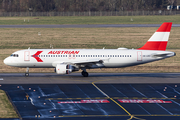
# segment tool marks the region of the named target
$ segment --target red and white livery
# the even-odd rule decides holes
[[[166,49],[167,44],[170,33],[171,28],[172,24],[173,23],[163,23],[159,28],[152,36],[148,41],[143,47],[139,48],[139,50],[161,50],[165,51]]]
[[[136,49],[119,48],[117,49],[30,49],[22,50],[14,52],[11,56],[7,57],[4,61],[5,64],[10,66],[21,67],[27,68],[25,75],[25,76],[29,76],[29,68],[55,68],[55,72],[58,74],[70,74],[70,73],[75,71],[82,70],[82,75],[85,77],[89,76],[86,70],[86,69],[105,68],[118,68],[132,66],[142,64],[159,60],[174,56],[176,55],[174,52],[166,51],[165,52],[166,48],[169,37],[172,24],[171,22],[164,22],[159,28],[152,36],[143,47]]]

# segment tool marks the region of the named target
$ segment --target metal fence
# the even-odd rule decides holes
[[[139,16],[156,15],[180,15],[180,11],[112,11],[108,12],[104,11],[106,12],[100,11],[94,12],[88,11],[90,12],[0,12],[0,17],[14,17],[19,16],[17,17],[39,16]]]

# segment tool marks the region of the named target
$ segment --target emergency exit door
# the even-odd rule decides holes
[[[30,61],[30,51],[25,51],[24,54],[24,61]]]
[[[137,54],[137,61],[142,61],[142,51],[138,51]]]

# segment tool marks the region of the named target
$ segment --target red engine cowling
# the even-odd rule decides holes
[[[57,64],[56,69],[55,67],[55,72],[58,74],[69,74],[73,71],[73,67],[71,65],[63,64]]]

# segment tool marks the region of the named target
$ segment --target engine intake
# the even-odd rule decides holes
[[[65,64],[57,64],[56,69],[55,67],[55,72],[58,74],[70,74],[73,70],[73,66]]]

